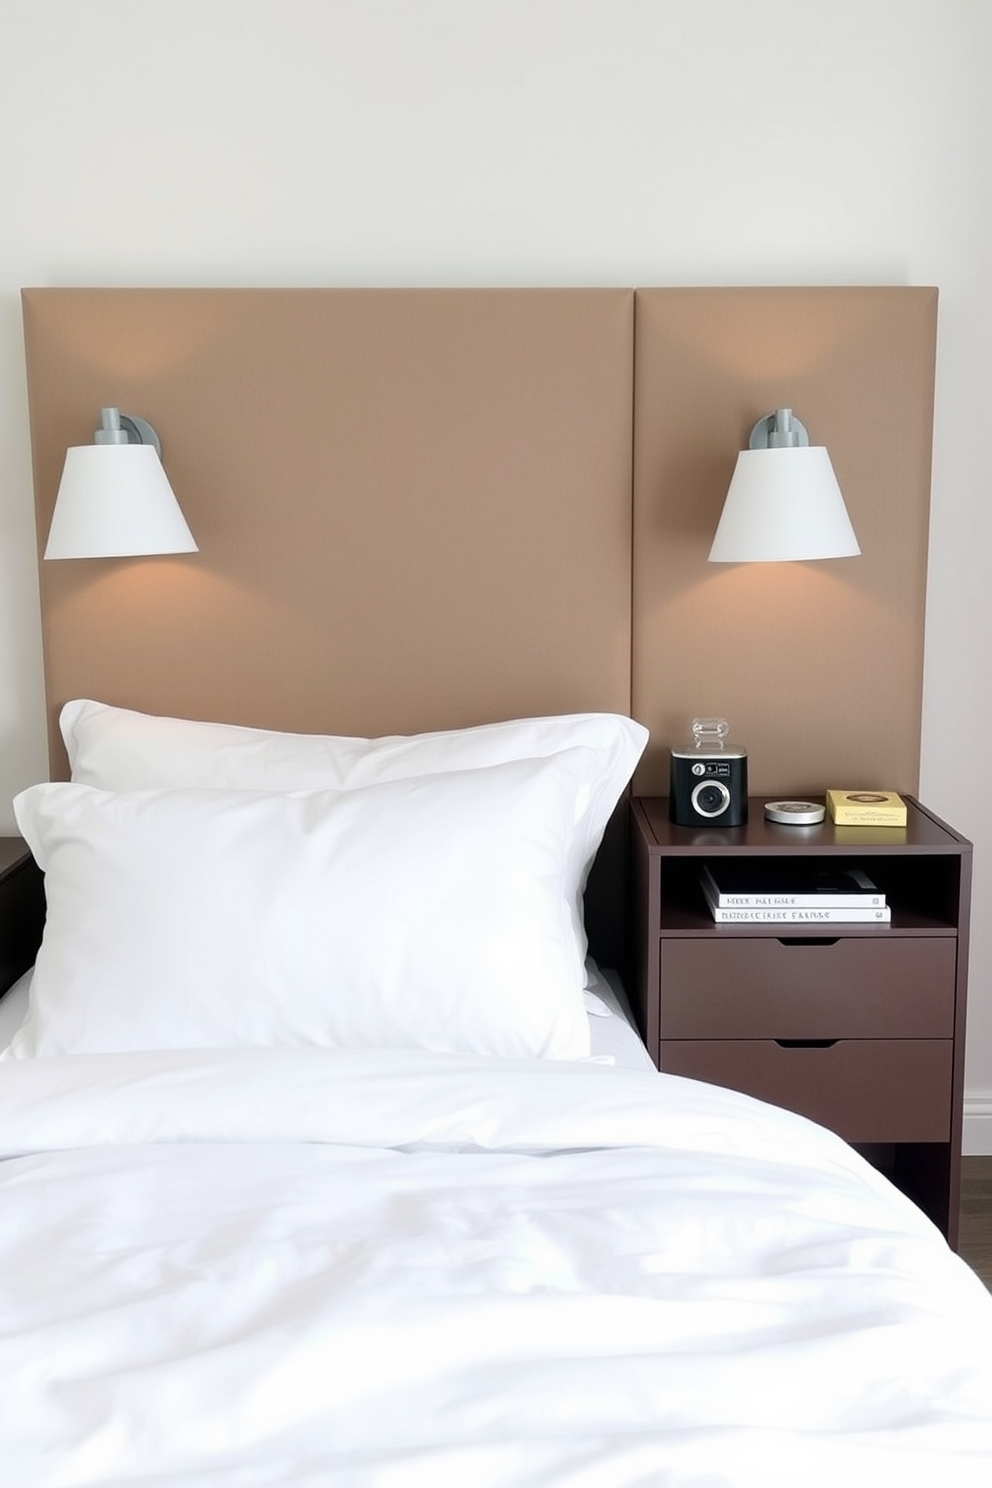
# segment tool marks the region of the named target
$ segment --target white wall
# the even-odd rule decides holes
[[[28,435],[18,292],[22,285],[908,283],[940,286],[941,307],[922,796],[977,843],[968,1087],[969,1145],[992,1152],[992,792],[987,785],[992,716],[987,584],[992,443],[986,438],[992,311],[990,189],[992,170],[992,3],[982,0],[472,0],[0,0],[0,830],[11,828],[10,795],[46,772]]]

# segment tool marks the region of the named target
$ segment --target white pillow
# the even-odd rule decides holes
[[[622,714],[586,713],[507,721],[458,730],[371,739],[286,733],[148,715],[84,699],[65,704],[59,719],[74,782],[114,791],[183,787],[202,787],[268,791],[351,789],[387,781],[446,772],[477,769],[521,759],[541,758],[577,746],[590,751],[589,789],[585,807],[572,838],[566,876],[576,938],[585,946],[582,897],[588,874],[610,816],[630,780],[649,737],[645,727]]]
[[[408,1047],[509,1056],[584,1057],[590,1053],[581,952],[575,941],[563,880],[569,844],[588,797],[588,752],[575,748],[548,758],[371,786],[356,791],[282,794],[204,790],[111,793],[67,783],[33,786],[14,800],[17,822],[46,876],[47,920],[31,986],[29,1017],[11,1045],[14,1057],[132,1049],[304,1044],[359,1047]]]

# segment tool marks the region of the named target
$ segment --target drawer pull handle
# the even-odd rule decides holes
[[[777,937],[780,944],[786,947],[807,946],[832,946],[839,943],[839,937]]]
[[[775,1039],[777,1046],[784,1048],[831,1048],[840,1041],[836,1039]]]

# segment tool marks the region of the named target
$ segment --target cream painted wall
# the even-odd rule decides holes
[[[0,0],[0,830],[11,828],[10,795],[46,772],[27,418],[18,291],[24,285],[908,283],[939,285],[941,302],[922,795],[977,843],[968,1077],[968,1149],[992,1151],[992,802],[986,754],[992,735],[987,589],[992,442],[987,437],[992,331],[992,2],[984,0],[480,0]]]

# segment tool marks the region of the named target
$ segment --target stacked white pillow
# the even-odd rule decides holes
[[[11,1048],[15,1058],[90,1050],[304,1043],[573,1058],[589,1054],[583,987],[582,890],[604,828],[644,748],[647,730],[620,715],[586,714],[514,721],[455,731],[374,740],[291,734],[156,717],[83,700],[67,704],[61,718],[73,783],[34,786],[15,801],[18,824],[45,873],[49,916],[32,983],[29,1018]]]

